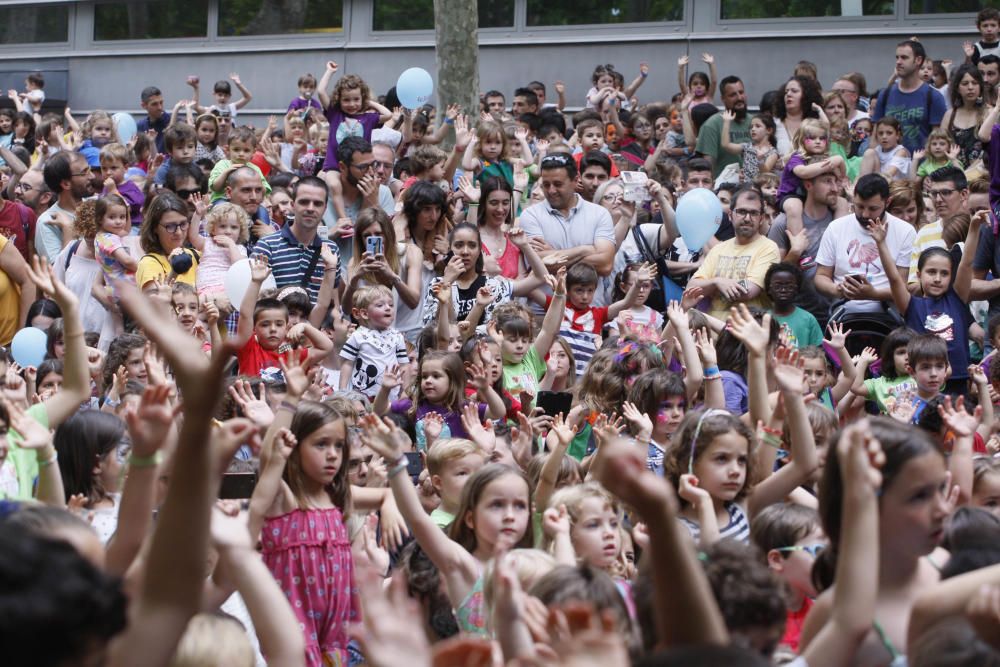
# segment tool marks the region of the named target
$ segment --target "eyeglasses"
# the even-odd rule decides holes
[[[29,192],[35,189],[37,189],[32,186],[27,184],[22,181],[20,181],[16,184],[15,189],[24,192]]]
[[[757,210],[738,208],[731,211],[733,217],[739,217],[743,218],[754,219],[759,218],[762,212],[759,210]]]
[[[541,168],[556,168],[568,166],[573,159],[570,155],[558,154],[547,155],[541,162]]]
[[[856,95],[857,91],[853,89],[834,88],[833,91],[841,94],[842,95]]]
[[[390,161],[379,161],[377,160],[372,163],[376,169],[381,168],[387,169],[392,169],[394,166],[394,162]]]
[[[364,172],[371,170],[377,163],[376,161],[369,162],[358,164],[351,164],[350,167],[358,170]]]
[[[944,188],[945,189],[931,190],[929,192],[929,196],[932,198],[946,198],[958,191],[956,189],[952,189]]]
[[[826,547],[827,545],[819,543],[821,544],[799,545],[777,548],[776,551],[783,552],[805,551],[810,554],[813,558],[817,557]]]
[[[356,459],[351,459],[348,464],[349,470],[358,470],[363,465],[370,466],[373,459],[373,455],[368,455],[368,456]]]
[[[186,232],[190,224],[187,222],[180,223],[160,224],[160,227],[164,229],[167,233],[171,234],[175,234],[179,232]]]
[[[86,170],[75,173],[71,173],[71,176],[83,176],[90,177],[92,173],[90,168],[88,167]]]
[[[202,193],[200,189],[178,189],[174,192],[182,199],[188,199],[194,195]]]
[[[607,193],[602,196],[602,201],[608,202],[619,201],[623,201],[623,194],[619,193]]]

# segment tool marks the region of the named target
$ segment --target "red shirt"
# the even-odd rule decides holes
[[[262,347],[255,333],[237,354],[240,375],[259,376],[262,369],[270,367],[280,368],[279,359],[287,359],[287,352],[278,354],[277,350],[268,350]],[[304,362],[308,355],[308,349],[300,348],[300,360]]]
[[[30,208],[18,202],[3,200],[0,210],[0,233],[9,240],[13,242],[15,246],[25,259],[28,260],[28,240],[34,238],[36,221],[36,215]]]
[[[608,307],[590,307],[578,309],[567,302],[563,319],[563,326],[575,331],[600,334],[604,325],[608,320]],[[546,301],[546,308],[551,306],[552,296],[547,296]]]
[[[799,651],[799,643],[802,630],[806,617],[814,604],[812,599],[805,597],[803,603],[798,611],[787,611],[785,632],[780,642],[781,645],[787,646],[797,654]]]

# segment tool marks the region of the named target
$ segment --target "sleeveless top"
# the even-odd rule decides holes
[[[952,113],[949,123],[948,131],[954,142],[959,148],[959,153],[958,158],[964,167],[967,167],[977,160],[984,158],[985,154],[985,149],[982,142],[978,139],[978,124],[967,128],[956,128],[954,124],[955,113]]]
[[[483,576],[481,572],[474,585],[460,605],[453,611],[460,631],[476,637],[490,638],[486,626],[486,618],[483,585]]]
[[[884,152],[881,146],[875,146],[875,151],[880,163],[880,172],[884,172],[888,167],[893,166],[897,168],[897,173],[893,176],[892,180],[898,180],[907,178],[910,164],[910,158],[903,158],[897,154],[906,147],[901,144],[888,152]]]
[[[727,525],[720,528],[720,539],[732,539],[745,543],[749,543],[750,528],[748,518],[740,506],[734,502],[725,503],[725,508],[729,515],[729,521]],[[700,527],[698,523],[681,516],[680,521],[687,527],[696,543],[700,538]]]
[[[772,146],[763,156],[759,156],[752,143],[749,142],[742,144],[742,176],[743,182],[751,182],[760,174],[760,165],[764,163],[772,154],[778,155],[777,150]]]

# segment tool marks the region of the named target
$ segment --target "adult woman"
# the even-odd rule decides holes
[[[958,159],[965,168],[984,157],[984,143],[988,142],[992,123],[986,127],[988,137],[984,140],[979,136],[981,127],[985,126],[986,108],[983,102],[984,81],[976,66],[969,64],[963,64],[956,70],[949,85],[951,108],[944,113],[941,125],[948,133],[959,150]]]
[[[824,94],[823,99],[823,109],[829,122],[833,122],[838,119],[846,119],[847,115],[847,104],[843,96],[838,91],[832,91]]]
[[[510,239],[520,250],[533,272],[520,279],[512,280],[499,276],[485,276],[483,269],[482,241],[478,227],[469,223],[462,223],[454,227],[449,235],[449,256],[443,277],[435,277],[428,286],[424,304],[423,319],[424,326],[433,321],[437,315],[439,301],[435,294],[434,286],[440,283],[450,286],[452,311],[457,321],[465,320],[476,305],[477,292],[484,287],[492,293],[494,299],[484,309],[484,318],[471,324],[475,326],[489,319],[495,307],[515,296],[524,296],[545,283],[544,278],[549,272],[541,258],[529,243],[521,229],[510,231]]]
[[[43,297],[31,303],[26,316],[26,325],[47,331],[53,322],[57,319],[62,317],[61,311],[57,303],[51,299]]]
[[[620,152],[627,162],[637,168],[642,167],[652,151],[653,125],[648,115],[644,112],[633,112],[629,117],[625,127],[627,128],[626,138],[622,143]]]
[[[503,227],[512,228],[514,217],[514,189],[504,178],[492,177],[485,180],[480,188],[469,187],[462,190],[470,201],[470,208],[474,206],[478,208],[477,222],[483,243],[483,248],[485,272],[489,275],[499,275],[511,279],[517,278],[521,271],[520,250],[509,238]]]
[[[414,243],[398,242],[390,217],[381,209],[373,206],[360,211],[355,222],[352,256],[348,266],[348,283],[343,300],[344,308],[349,311],[355,289],[365,285],[384,285],[393,292],[396,306],[395,328],[409,340],[415,339],[421,329],[421,298],[424,290],[421,281],[421,252]],[[381,237],[383,250],[381,254],[373,255],[367,251],[368,238]]]
[[[86,200],[77,207],[74,227],[79,239],[65,246],[56,259],[54,268],[56,275],[77,297],[80,303],[81,315],[84,331],[101,332],[100,348],[106,351],[114,335],[114,325],[109,308],[113,306],[109,301],[103,302],[94,296],[93,285],[103,271],[95,258],[94,242],[97,232],[97,221],[95,217],[95,200]]]
[[[815,80],[801,76],[794,76],[785,83],[780,92],[775,104],[775,114],[777,149],[782,157],[786,156],[792,151],[792,144],[791,139],[799,128],[803,119],[808,118],[819,118],[819,113],[813,105],[822,109],[823,99],[819,86]]]
[[[85,508],[94,514],[91,522],[102,542],[106,543],[114,533],[117,527],[120,479],[121,468],[128,455],[129,443],[126,437],[124,422],[113,414],[96,410],[85,410],[76,414],[57,428],[54,437],[54,445],[58,454],[58,460],[67,502],[74,495],[82,496]]]
[[[136,273],[136,283],[144,292],[153,289],[159,281],[175,278],[181,282],[195,285],[198,260],[194,251],[183,247],[190,222],[187,204],[172,191],[163,190],[148,204],[140,232],[140,246],[146,254],[139,261]]]
[[[895,180],[890,185],[890,194],[888,208],[889,213],[911,224],[916,230],[926,224],[925,215],[926,209],[922,193],[917,182],[908,180]]]
[[[29,309],[35,300],[36,290],[34,283],[28,278],[26,262],[14,244],[0,234],[0,345],[8,345],[22,324],[27,322]]]
[[[402,216],[397,216],[397,220],[405,221],[405,227],[396,227],[397,236],[403,235],[408,237],[422,253],[422,261],[432,269],[440,262],[448,252],[447,235],[452,225],[448,215],[448,199],[444,191],[436,185],[427,181],[416,181],[407,190],[404,196]]]

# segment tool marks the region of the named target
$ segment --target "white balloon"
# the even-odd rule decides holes
[[[238,309],[251,282],[250,259],[241,259],[230,266],[226,273],[224,281],[224,290],[234,308]],[[261,290],[277,288],[274,277],[270,274],[261,285]]]

